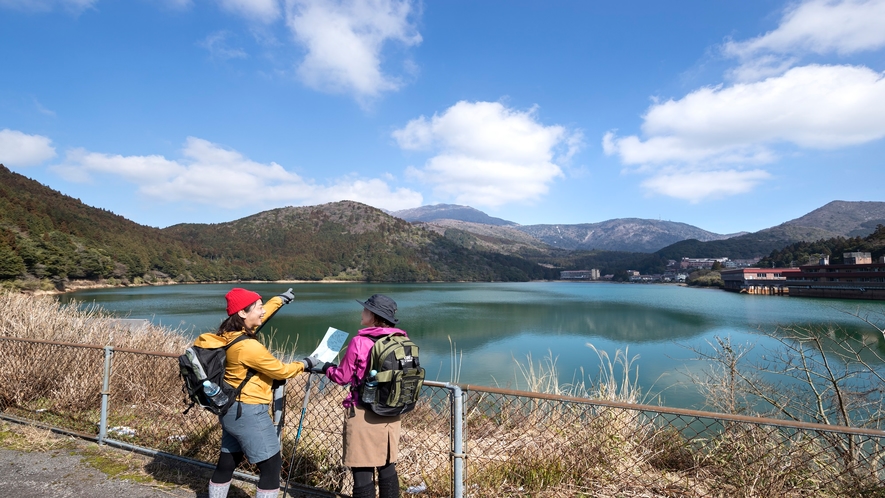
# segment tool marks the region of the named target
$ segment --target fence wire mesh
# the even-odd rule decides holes
[[[437,497],[453,496],[455,488],[464,490],[464,496],[618,496],[622,497],[781,496],[885,496],[885,432],[760,419],[461,385],[464,393],[462,413],[453,413],[453,386],[428,381],[416,409],[403,418],[398,469],[403,489],[418,496]],[[217,417],[197,406],[188,413],[175,355],[117,349],[110,353],[108,391],[103,392],[105,348],[0,337],[0,414],[83,434],[99,437],[103,396],[107,405],[106,438],[213,465],[218,456],[221,432]],[[283,422],[283,479],[291,478],[292,483],[346,495],[352,487],[351,474],[341,463],[344,411],[340,404],[348,391],[316,375],[302,375],[287,381],[286,417]],[[458,487],[454,481],[454,426],[463,422],[464,479]],[[303,404],[309,383],[309,403]]]
[[[0,409],[7,413],[50,425],[88,434],[96,434],[98,430],[102,384],[104,350],[100,347],[89,348],[58,343],[43,343],[9,340],[1,340],[0,345],[0,387]],[[76,375],[70,375],[72,365],[76,366]]]
[[[522,393],[471,387],[466,404],[467,493],[477,496],[677,496],[682,497],[731,496],[883,496],[885,469],[881,460],[885,433],[837,427],[819,426],[681,410],[658,409],[651,407]]]

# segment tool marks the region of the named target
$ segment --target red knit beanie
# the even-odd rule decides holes
[[[260,295],[252,291],[241,288],[233,288],[227,293],[225,297],[227,301],[227,309],[228,317],[246,308],[250,305],[261,299]]]

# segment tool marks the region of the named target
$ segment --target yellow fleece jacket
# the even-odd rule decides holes
[[[243,381],[249,368],[257,372],[243,388],[239,398],[241,402],[248,404],[269,404],[272,400],[272,381],[287,379],[304,372],[304,364],[299,361],[286,364],[276,358],[257,340],[246,339],[230,347],[227,351],[226,370],[224,380],[235,388]],[[201,334],[196,340],[194,345],[203,348],[216,348],[225,346],[246,331],[235,331],[219,335],[214,332]],[[264,304],[266,312],[264,320],[268,319],[278,309],[283,305],[281,298],[273,297]]]

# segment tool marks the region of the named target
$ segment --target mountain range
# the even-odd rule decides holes
[[[759,257],[793,242],[870,235],[878,224],[885,224],[885,202],[833,201],[807,214],[777,226],[752,233],[716,234],[688,224],[668,221],[632,218],[614,219],[595,223],[522,225],[490,217],[471,207],[443,204],[390,213],[409,222],[423,222],[443,232],[447,229],[456,229],[471,233],[486,240],[491,237],[529,246],[532,242],[518,236],[516,232],[522,232],[551,247],[568,250],[598,250],[651,253],[663,250],[670,256],[700,257],[724,255],[734,258]],[[496,221],[486,223],[479,221],[485,218]]]
[[[761,257],[795,242],[866,235],[885,222],[885,203],[835,201],[794,220],[754,233],[720,235],[678,222],[629,218],[573,225],[522,225],[489,216],[471,207],[445,204],[389,213],[360,203],[343,201],[315,206],[278,208],[222,224],[181,224],[162,229],[140,225],[106,210],[92,207],[0,166],[0,280],[19,282],[18,286],[53,284],[60,287],[69,279],[106,280],[124,284],[168,280],[191,282],[251,280],[459,281],[516,281],[557,278],[561,269],[599,268],[609,274],[632,268],[646,272],[659,271],[669,259],[684,257]]]
[[[455,220],[486,225],[499,226],[517,226],[518,224],[513,222],[490,216],[483,212],[471,207],[458,205],[446,204],[437,204],[402,210],[388,213],[394,216],[410,222],[433,222],[443,220]]]

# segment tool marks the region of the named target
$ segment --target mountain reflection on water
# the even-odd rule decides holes
[[[273,333],[275,342],[293,344],[298,355],[312,351],[329,326],[355,333],[359,327],[361,307],[356,301],[380,292],[398,301],[400,324],[420,345],[428,380],[452,380],[453,344],[461,367],[455,367],[459,382],[517,388],[522,387],[517,362],[555,358],[561,383],[596,381],[600,361],[589,344],[613,357],[619,349],[635,360],[639,381],[645,393],[663,393],[662,403],[671,406],[699,407],[701,401],[683,373],[702,369],[691,349],[703,349],[716,337],[730,336],[734,343],[756,343],[755,352],[775,342],[757,332],[795,324],[823,332],[834,345],[848,337],[861,338],[885,353],[885,343],[873,328],[849,314],[867,315],[874,320],[882,318],[882,303],[747,295],[669,285],[553,282],[523,283],[444,283],[422,284],[300,283],[183,285],[91,290],[61,296],[63,302],[95,303],[123,317],[148,319],[193,335],[216,328],[224,317],[224,292],[237,285],[257,291],[267,299],[293,286],[296,300],[283,308],[264,330]]]

